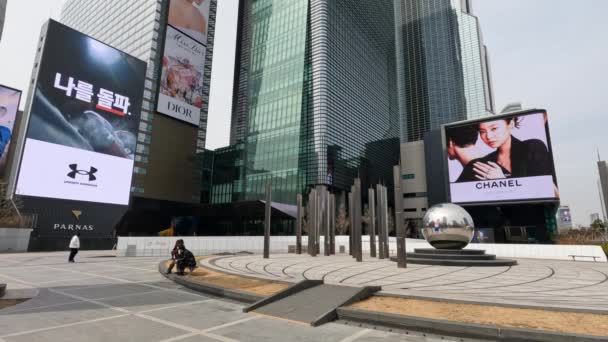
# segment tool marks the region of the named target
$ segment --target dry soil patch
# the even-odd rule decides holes
[[[601,336],[608,336],[608,315],[585,313],[579,313],[534,309],[514,308],[469,304],[451,303],[401,298],[375,296],[350,306],[357,309],[433,319],[487,325],[551,331],[555,332]]]
[[[230,289],[237,290],[264,296],[269,296],[279,292],[289,287],[289,284],[275,282],[266,280],[258,280],[220,272],[204,267],[200,266],[186,276],[195,281]],[[210,257],[197,257],[197,260],[205,259]]]

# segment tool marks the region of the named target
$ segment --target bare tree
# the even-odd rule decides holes
[[[392,208],[388,208],[388,232],[389,234],[395,231],[395,219],[394,215],[393,210]]]
[[[347,234],[350,228],[350,221],[348,216],[346,212],[346,208],[342,205],[341,205],[338,211],[338,215],[336,218],[336,229],[339,234],[339,235],[343,235]]]
[[[364,225],[362,225],[366,228],[363,231],[368,234],[370,233],[370,224],[371,220],[369,206],[366,204],[364,208],[364,213],[362,216],[362,221]]]
[[[8,227],[25,228],[31,226],[30,217],[24,217],[20,212],[23,207],[23,203],[21,199],[17,197],[11,199],[7,199],[8,185],[7,183],[0,183],[0,226],[4,227]]]

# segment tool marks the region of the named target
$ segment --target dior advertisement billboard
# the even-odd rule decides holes
[[[491,117],[486,119],[445,126],[445,134],[451,201],[455,203],[481,203],[540,200],[557,201],[559,197],[549,133],[547,112],[540,110]]]
[[[15,191],[15,195],[122,205],[128,205],[145,77],[146,63],[54,21],[49,21],[46,35],[46,39],[30,109],[25,142]]]
[[[198,126],[200,119],[200,112],[203,105],[203,81],[207,41],[207,34],[210,0],[170,0],[168,22],[166,30],[158,97],[157,108],[158,112],[188,123]]]

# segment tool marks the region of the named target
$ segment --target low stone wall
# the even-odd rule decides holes
[[[0,252],[27,252],[31,233],[33,229],[21,228],[0,228]]]
[[[233,253],[245,251],[257,254],[263,253],[263,236],[200,237],[119,237],[117,245],[117,256],[135,256],[139,257],[148,256],[168,256],[177,239],[183,239],[187,248],[191,250],[195,255],[207,255],[219,253]],[[562,245],[516,244],[470,244],[466,249],[483,249],[489,254],[494,254],[502,258],[525,258],[563,260],[573,260],[569,255],[586,256],[589,258],[577,258],[577,261],[593,261],[595,256],[598,262],[606,262],[607,258],[600,246]],[[296,245],[296,236],[277,236],[270,239],[270,245],[271,253],[288,253],[289,245]],[[425,240],[413,239],[406,239],[407,252],[413,252],[415,248],[432,248]],[[340,246],[344,246],[345,254],[349,251],[348,236],[336,236],[336,250],[340,251]],[[363,253],[369,252],[369,236],[363,236]],[[390,238],[390,247],[391,255],[396,255],[396,238]],[[302,236],[302,244],[307,246],[307,236]]]

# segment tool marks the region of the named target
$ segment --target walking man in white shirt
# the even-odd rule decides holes
[[[70,263],[74,263],[74,258],[76,254],[77,254],[80,247],[80,242],[79,240],[80,232],[77,232],[72,238],[69,245],[70,251],[69,261]]]

